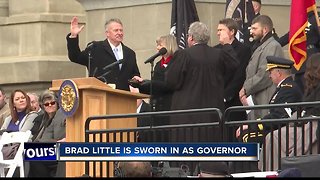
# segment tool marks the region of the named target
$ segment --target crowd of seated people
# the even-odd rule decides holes
[[[59,110],[58,99],[56,93],[52,91],[48,90],[43,91],[40,96],[33,92],[26,92],[20,89],[14,90],[11,94],[7,104],[4,91],[0,88],[0,105],[2,105],[2,109],[8,104],[10,114],[6,115],[5,111],[1,111],[1,116],[4,120],[1,129],[1,133],[6,132],[15,132],[20,131],[24,132],[30,130],[32,135],[29,139],[29,142],[64,142],[66,134],[66,122],[65,124],[66,116]],[[51,161],[34,161],[30,162],[25,162],[25,173],[26,177],[65,177],[65,165],[63,162]],[[15,170],[14,176],[19,176],[19,171]]]

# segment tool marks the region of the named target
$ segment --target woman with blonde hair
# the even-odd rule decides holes
[[[170,64],[173,55],[178,49],[178,47],[175,36],[169,34],[161,36],[156,39],[156,48],[159,52],[162,48],[166,48],[167,51],[156,64],[154,68],[152,79],[152,87],[150,80],[145,80],[141,78],[134,78],[141,84],[132,84],[132,86],[137,87],[141,93],[150,94],[151,111],[166,111],[170,110],[172,94],[172,90],[166,85],[165,78],[165,73],[167,68]],[[169,121],[169,116],[158,116],[154,117],[152,126],[168,125]],[[151,119],[145,120],[145,117],[143,121],[138,121],[138,127],[145,126],[149,126]],[[167,141],[165,137],[160,138],[155,138],[150,141],[155,141],[155,139],[159,139],[156,141]],[[140,134],[142,142],[144,138]]]

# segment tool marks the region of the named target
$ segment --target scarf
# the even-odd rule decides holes
[[[165,59],[163,56],[162,59],[161,58],[160,62],[161,67],[166,67],[170,61],[172,57],[173,56],[170,56]]]

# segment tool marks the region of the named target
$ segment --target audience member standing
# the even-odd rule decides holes
[[[218,25],[217,32],[220,44],[214,47],[222,48],[224,44],[228,43],[229,39],[225,39],[224,36],[229,36],[231,44],[237,55],[238,60],[240,65],[239,65],[237,70],[230,74],[226,74],[224,82],[225,89],[224,92],[224,100],[226,109],[233,106],[241,106],[242,104],[239,97],[239,92],[242,87],[246,77],[246,68],[248,64],[249,60],[251,56],[251,52],[250,48],[239,42],[235,37],[238,30],[238,26],[236,21],[230,18],[220,20]],[[230,116],[227,116],[228,120],[234,121],[239,120],[243,120],[247,119],[246,111],[235,111],[230,113]],[[234,131],[230,129],[229,137],[230,137],[229,141],[234,141],[235,139]]]
[[[3,125],[5,118],[9,116],[10,114],[10,110],[9,105],[6,101],[6,95],[2,88],[0,88],[0,128]]]
[[[253,47],[253,53],[246,69],[246,79],[242,88],[239,93],[240,99],[243,105],[248,105],[247,98],[251,96],[255,105],[259,105],[268,104],[276,88],[276,87],[272,82],[267,71],[267,62],[266,57],[268,56],[285,57],[281,46],[274,38],[272,32],[273,27],[273,23],[270,17],[265,15],[258,15],[252,22],[251,29],[250,31],[256,41]],[[251,111],[248,118],[251,119],[257,119],[262,117],[268,113],[268,109],[264,109],[262,110],[257,110]]]
[[[122,22],[118,19],[112,19],[108,20],[105,24],[105,31],[106,39],[103,41],[95,41],[89,44],[85,50],[81,51],[79,47],[79,34],[84,26],[78,26],[78,17],[73,17],[71,23],[70,33],[66,37],[67,41],[68,55],[69,59],[73,62],[86,66],[89,72],[89,76],[96,77],[106,83],[110,83],[115,84],[117,89],[120,89],[129,91],[129,87],[128,80],[136,76],[141,76],[137,65],[136,59],[136,55],[134,51],[122,43],[124,34]],[[123,60],[123,63],[106,69],[105,68],[112,63],[119,61],[119,60]]]

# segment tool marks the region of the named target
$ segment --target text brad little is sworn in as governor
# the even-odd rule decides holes
[[[184,148],[176,147],[133,147],[135,148],[129,147],[123,147],[125,148],[117,147],[65,147],[64,153],[69,154],[108,154],[112,155],[117,154],[152,154],[191,154],[195,153],[200,154],[246,154],[248,148],[244,147],[196,147],[198,148],[190,147],[182,147]]]

